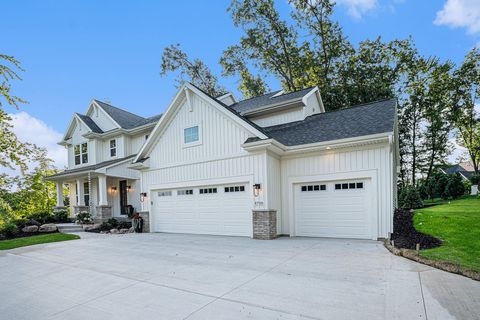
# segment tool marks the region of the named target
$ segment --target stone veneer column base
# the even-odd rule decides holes
[[[148,233],[150,232],[150,228],[149,213],[148,211],[141,211],[143,212],[138,212],[140,217],[143,219],[143,227],[142,232],[144,233]]]
[[[100,223],[105,222],[111,218],[113,217],[112,211],[112,207],[108,205],[99,205],[101,206],[96,206],[96,217],[95,215],[94,220],[96,223]]]
[[[269,240],[277,238],[277,219],[276,215],[277,211],[275,210],[252,210],[253,234],[253,239]]]
[[[83,205],[81,206],[74,206],[74,213],[75,215],[79,213],[80,212],[86,211],[88,212],[90,211],[88,206],[83,206]]]

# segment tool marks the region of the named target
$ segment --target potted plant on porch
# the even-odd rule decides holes
[[[143,219],[138,212],[137,212],[133,214],[131,220],[132,218],[132,227],[133,227],[135,232],[137,233],[141,233],[143,229]]]

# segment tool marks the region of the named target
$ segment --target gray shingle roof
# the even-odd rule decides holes
[[[475,172],[473,170],[471,171],[465,170],[465,168],[458,164],[457,164],[455,165],[454,165],[444,169],[444,170],[446,174],[451,174],[458,173],[462,174],[465,178],[469,179],[473,176]]]
[[[281,90],[274,91],[264,95],[240,101],[230,106],[235,111],[243,114],[243,113],[260,108],[266,106],[274,104],[278,104],[284,102],[294,99],[298,99],[304,96],[314,88],[312,87],[308,88],[297,91],[276,96]]]
[[[95,164],[78,168],[72,169],[68,169],[53,175],[46,177],[49,178],[53,178],[60,177],[71,174],[84,172],[93,171],[122,161],[133,158],[136,155],[131,155],[129,156],[117,159],[109,160]]]
[[[158,121],[160,118],[162,114],[151,117],[145,118],[119,108],[113,106],[104,102],[98,101],[100,100],[95,100],[96,103],[112,118],[124,129],[130,129],[144,125],[150,123]]]
[[[316,114],[308,117],[304,120],[263,128],[267,135],[287,146],[293,146],[335,140],[389,132],[393,132],[396,112],[396,99],[379,101],[330,112]],[[246,143],[261,140],[257,138],[249,138]]]
[[[80,117],[83,122],[89,127],[92,132],[97,133],[103,133],[103,132],[99,126],[88,116],[77,113],[75,114]]]

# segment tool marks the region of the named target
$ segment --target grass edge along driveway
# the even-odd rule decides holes
[[[49,233],[51,234],[37,235],[35,236],[18,238],[0,241],[0,250],[6,250],[38,244],[65,241],[78,239],[81,238],[77,235],[60,233]]]
[[[421,250],[420,255],[426,258],[434,260],[441,260],[451,262],[473,270],[480,271],[480,238],[477,237],[480,230],[480,199],[473,197],[466,197],[466,198],[455,200],[442,204],[426,208],[416,210],[414,218],[414,226],[419,231],[436,237],[444,241],[442,246],[433,249]]]

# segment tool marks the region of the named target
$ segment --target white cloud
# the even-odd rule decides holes
[[[45,148],[48,152],[48,157],[52,159],[56,168],[62,169],[67,165],[68,159],[67,152],[65,148],[56,143],[62,140],[63,135],[46,124],[46,123],[39,119],[34,117],[27,113],[22,111],[22,112],[11,114],[14,134],[15,133],[20,141],[33,143],[40,147]]]
[[[466,28],[470,34],[475,34],[480,33],[480,0],[447,0],[442,10],[438,11],[436,15],[436,19],[434,20],[434,24],[439,25],[444,25],[456,28]]]
[[[361,19],[364,14],[377,8],[378,4],[378,0],[337,0],[338,5],[346,7],[347,11],[349,15],[356,19]]]

